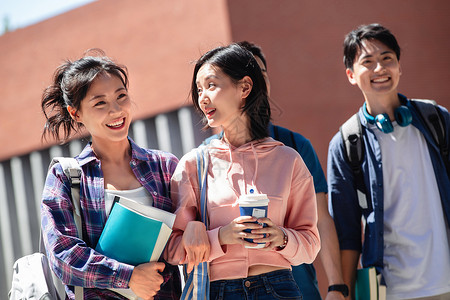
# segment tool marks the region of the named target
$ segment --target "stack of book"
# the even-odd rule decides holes
[[[380,283],[381,275],[377,275],[375,267],[357,269],[357,274],[355,286],[355,300],[386,300],[386,286]]]
[[[173,224],[175,220],[175,215],[169,212],[153,207],[144,205],[124,197],[117,196],[114,201],[112,209],[99,240],[95,250],[109,257],[121,262],[136,266],[143,263],[158,261],[172,231]],[[129,289],[110,289],[130,299],[138,299],[138,297]]]

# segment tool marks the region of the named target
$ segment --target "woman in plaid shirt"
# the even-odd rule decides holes
[[[170,265],[163,261],[146,263],[136,266],[129,265],[107,257],[94,250],[101,234],[112,204],[111,200],[115,194],[133,195],[135,200],[168,211],[173,211],[173,206],[169,197],[170,189],[170,179],[178,162],[177,158],[169,153],[141,148],[128,137],[128,132],[131,121],[131,100],[128,94],[128,80],[126,68],[115,63],[106,56],[84,56],[77,61],[67,61],[56,70],[52,84],[44,92],[41,105],[47,121],[45,125],[43,136],[52,136],[58,141],[66,141],[73,131],[77,132],[84,127],[93,139],[76,158],[82,169],[80,189],[80,200],[82,220],[83,240],[79,237],[74,221],[69,179],[64,175],[61,165],[57,163],[49,170],[43,193],[43,201],[41,206],[43,239],[52,270],[58,275],[66,285],[66,292],[69,299],[75,298],[73,285],[84,287],[84,299],[125,299],[108,289],[115,288],[129,288],[138,296],[144,299],[179,299],[181,292],[180,274],[177,267]]]

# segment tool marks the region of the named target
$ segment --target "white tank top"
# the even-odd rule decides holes
[[[148,206],[153,206],[153,199],[150,193],[142,186],[138,188],[130,190],[113,190],[105,189],[105,207],[107,216],[109,216],[111,209],[115,196],[122,196]]]
[[[442,294],[450,291],[450,234],[446,223],[435,175],[426,142],[423,136],[417,128],[413,126],[402,127],[393,121],[394,131],[388,134],[383,133],[377,129],[373,129],[379,142],[381,149],[383,169],[384,201],[384,266],[383,273],[387,286],[387,299],[403,299],[429,296]]]

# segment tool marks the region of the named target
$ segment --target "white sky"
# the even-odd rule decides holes
[[[0,32],[3,31],[6,16],[8,19],[9,29],[11,30],[27,26],[41,21],[54,16],[75,8],[96,0],[0,0]]]

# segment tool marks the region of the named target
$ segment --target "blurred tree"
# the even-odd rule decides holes
[[[9,16],[7,15],[5,15],[3,19],[3,30],[2,34],[6,33],[6,32],[10,31],[9,24],[10,23]]]

